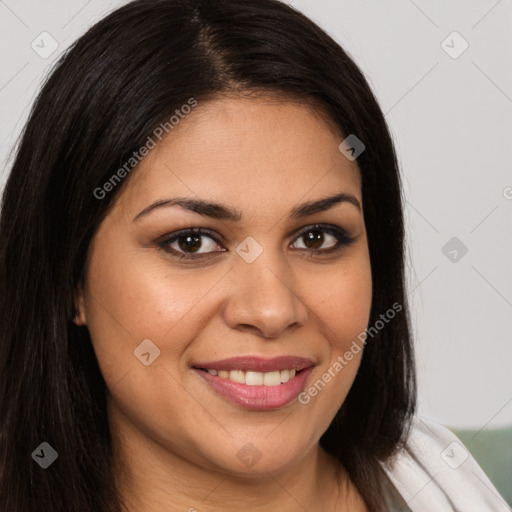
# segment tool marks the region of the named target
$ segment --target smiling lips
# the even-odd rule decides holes
[[[271,359],[264,359],[256,357],[241,357],[194,364],[193,368],[214,390],[224,397],[237,404],[249,409],[264,410],[276,409],[288,404],[302,391],[306,380],[315,365],[310,359],[291,356],[283,356]]]

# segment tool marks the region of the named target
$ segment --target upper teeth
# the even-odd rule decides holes
[[[232,371],[208,369],[209,374],[223,378],[226,378],[237,383],[240,383],[248,385],[255,385],[276,386],[287,382],[296,375],[296,369],[267,372],[256,372],[252,371],[230,370]]]

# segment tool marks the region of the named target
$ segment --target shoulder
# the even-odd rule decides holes
[[[478,464],[455,434],[445,427],[429,419],[422,417],[415,417],[412,424],[410,434],[404,447],[387,463],[383,464],[383,468],[391,481],[413,512],[473,512],[511,512],[511,508],[505,502]]]

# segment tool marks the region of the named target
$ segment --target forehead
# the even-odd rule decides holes
[[[350,161],[337,149],[344,137],[333,128],[313,106],[290,101],[264,98],[220,98],[199,104],[150,152],[134,171],[118,199],[119,206],[125,211],[171,195],[198,197],[231,204],[241,211],[257,214],[260,209],[276,204],[294,203],[340,192],[352,193],[361,200],[360,175],[356,162]]]

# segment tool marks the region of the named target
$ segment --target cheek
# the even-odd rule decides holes
[[[133,378],[143,385],[132,397],[146,389],[147,394],[151,394],[150,386],[157,388],[169,379],[169,375],[163,371],[159,373],[160,367],[174,368],[179,371],[183,354],[192,341],[198,336],[211,317],[215,305],[210,298],[217,285],[222,283],[222,277],[227,273],[225,268],[196,271],[189,269],[173,269],[165,258],[156,258],[146,249],[122,250],[121,245],[114,246],[114,239],[105,237],[92,254],[87,277],[86,307],[87,325],[98,362],[106,383],[111,390],[123,379],[123,385]],[[146,339],[152,342],[160,354],[147,368],[136,356],[140,347],[147,347]],[[146,382],[148,368],[152,370],[150,380]],[[171,380],[168,388],[173,388],[176,384]],[[123,378],[130,372],[129,380]]]
[[[318,282],[316,295],[312,298],[317,306],[312,305],[325,329],[324,336],[330,343],[332,352],[344,352],[359,335],[364,332],[368,324],[370,314],[372,298],[372,286],[371,269],[369,260],[364,254],[345,266],[338,272],[327,274]]]
[[[372,282],[369,258],[363,253],[346,264],[338,272],[334,272],[317,281],[318,286],[316,294],[311,296],[312,301],[311,305],[318,317],[318,327],[322,332],[322,337],[328,342],[324,363],[308,387],[298,400],[322,419],[321,428],[325,430],[346,398],[358,371],[364,348],[363,335],[368,325],[372,298]]]
[[[141,251],[122,254],[118,254],[116,258],[107,257],[108,247],[106,251],[98,252],[91,260],[88,278],[88,327],[98,335],[92,337],[98,340],[109,339],[109,343],[125,344],[129,342],[140,342],[147,338],[163,343],[170,337],[176,339],[175,333],[182,331],[185,325],[190,325],[201,309],[201,302],[210,289],[219,281],[219,272],[201,272],[201,279],[197,279],[190,270],[170,270],[170,265],[162,258],[146,257]]]

